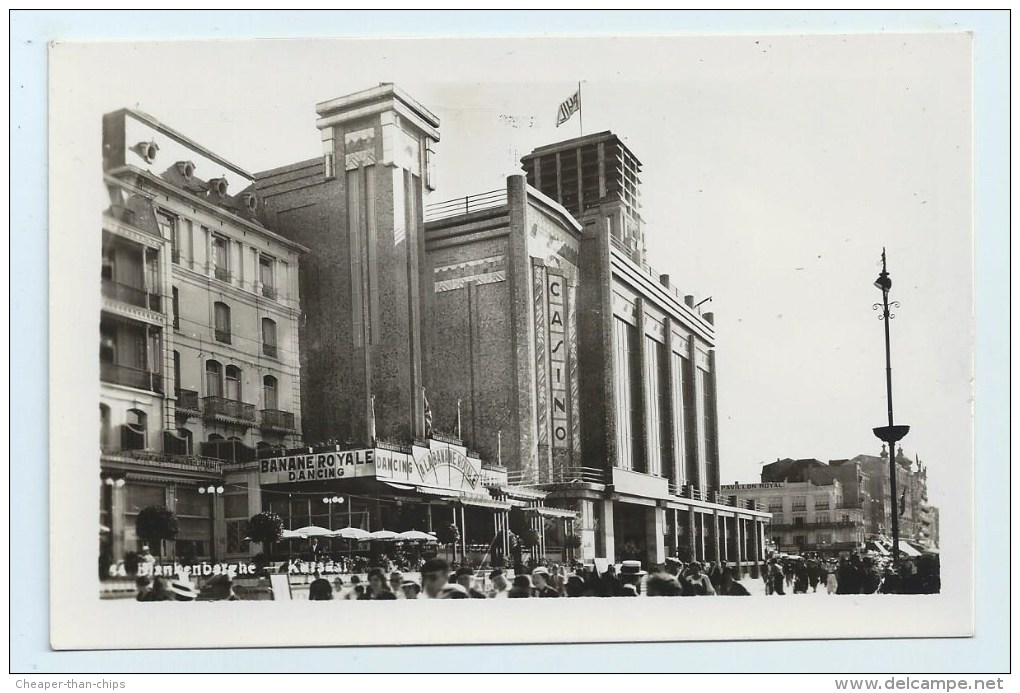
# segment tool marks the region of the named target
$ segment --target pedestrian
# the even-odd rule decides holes
[[[826,592],[830,595],[837,592],[837,580],[834,566],[830,563],[828,563],[825,568],[825,576]]]
[[[448,582],[448,578],[450,570],[449,564],[443,559],[437,557],[426,560],[422,567],[422,592],[420,598],[425,599],[438,599],[442,589]]]
[[[724,568],[721,574],[720,583],[718,594],[724,596],[750,596],[749,591],[742,585],[734,579],[731,568]]]
[[[688,566],[688,571],[684,578],[684,596],[708,596],[716,594],[715,590],[711,583],[710,579],[703,573],[701,563],[694,561]]]
[[[679,578],[683,570],[683,563],[678,558],[672,557],[666,557],[664,567],[664,572],[677,579]]]
[[[784,584],[786,581],[782,565],[777,561],[773,561],[770,568],[771,592],[772,594],[785,595]]]
[[[615,596],[632,596],[629,592],[633,591],[633,596],[637,596],[641,593],[641,584],[642,580],[648,573],[642,569],[641,561],[634,560],[626,560],[621,563],[619,578],[620,587],[618,592]]]
[[[798,562],[792,569],[794,576],[793,587],[794,585],[794,594],[802,594],[807,592],[809,581],[806,567],[803,562]]]
[[[677,578],[669,573],[665,572],[658,572],[647,577],[645,594],[650,597],[659,596],[681,596],[682,590]]]
[[[489,575],[489,580],[492,587],[489,591],[488,598],[504,598],[508,597],[508,591],[509,587],[503,570],[499,569],[493,569]]]
[[[447,583],[440,592],[439,599],[469,599],[470,596],[466,588],[465,588],[460,584],[455,582],[453,583]]]
[[[584,581],[580,575],[574,574],[567,577],[564,587],[565,596],[569,598],[583,596],[585,587]]]
[[[543,566],[538,566],[532,572],[532,581],[534,585],[533,596],[543,598],[556,597],[560,597],[559,592],[549,584],[550,575],[548,569]]]
[[[334,597],[338,599],[341,598],[344,591],[344,583],[342,578],[338,576],[334,579],[333,584]]]
[[[150,597],[152,590],[150,583],[151,582],[149,578],[145,576],[136,577],[136,588],[137,592],[136,597],[136,601],[151,601]]]
[[[319,601],[332,600],[334,599],[332,586],[328,580],[322,577],[317,577],[309,585],[308,601]]]
[[[391,591],[381,568],[376,567],[371,569],[368,574],[368,581],[369,585],[367,598],[371,600],[393,600],[397,599],[396,595]]]
[[[188,602],[197,600],[198,592],[189,580],[183,576],[179,576],[170,582],[169,590],[172,594],[175,601],[186,601]]]
[[[402,587],[404,580],[402,573],[399,571],[393,571],[389,577],[389,583],[391,592],[395,595],[397,599],[403,599],[404,597]]]
[[[474,586],[474,570],[467,566],[463,566],[455,571],[455,582],[465,588],[470,598],[486,598],[485,594],[478,590]]]
[[[413,580],[405,579],[402,584],[401,587],[404,599],[411,600],[418,599],[421,589],[420,585]]]
[[[515,576],[512,587],[508,591],[508,598],[530,598],[532,595],[532,584],[528,575],[520,574]]]

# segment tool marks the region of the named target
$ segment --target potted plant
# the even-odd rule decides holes
[[[247,535],[252,542],[261,544],[268,562],[272,555],[272,545],[280,540],[283,532],[283,521],[278,514],[267,511],[263,511],[249,518]]]
[[[158,542],[160,556],[162,555],[165,541],[171,541],[175,539],[179,531],[179,524],[176,515],[165,506],[147,506],[140,511],[136,519],[136,535],[148,544]]]

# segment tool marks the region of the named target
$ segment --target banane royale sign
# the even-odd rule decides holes
[[[374,476],[376,469],[375,449],[360,449],[356,450],[337,451],[303,454],[269,458],[259,460],[260,483],[265,484],[292,483],[306,481],[330,480],[355,477]]]

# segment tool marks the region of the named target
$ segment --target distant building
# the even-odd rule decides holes
[[[888,454],[884,445],[881,454],[876,456],[862,454],[849,459],[831,460],[827,464],[815,459],[782,459],[762,467],[761,478],[763,482],[806,481],[822,484],[839,481],[844,489],[844,502],[846,506],[861,509],[868,538],[892,537],[892,503]],[[929,504],[927,488],[927,469],[918,460],[914,465],[899,448],[897,455],[897,507],[901,539],[915,542],[929,549],[936,549],[938,545],[938,510]]]
[[[778,550],[793,554],[812,553],[833,556],[864,548],[865,526],[862,510],[847,502],[842,484],[834,479],[825,484],[819,484],[813,481],[786,481],[725,485],[721,487],[722,492],[744,500],[751,500],[764,505],[772,516],[769,533]]]

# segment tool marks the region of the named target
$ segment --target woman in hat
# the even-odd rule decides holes
[[[618,592],[615,596],[638,596],[641,592],[641,581],[648,573],[642,570],[641,562],[636,560],[626,560],[622,562],[619,575],[620,588]]]
[[[715,590],[709,578],[701,570],[701,564],[694,560],[689,566],[687,575],[684,578],[684,596],[701,596],[716,595]]]
[[[508,598],[530,598],[532,585],[529,577],[523,574],[515,575],[513,584],[508,593]]]

